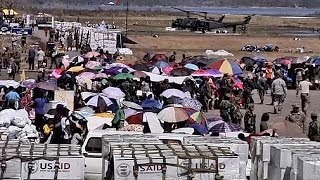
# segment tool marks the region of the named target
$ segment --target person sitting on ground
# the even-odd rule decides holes
[[[268,129],[268,124],[267,123],[269,120],[269,114],[268,113],[264,113],[261,118],[260,128],[260,132],[262,132]]]
[[[296,103],[292,105],[293,108],[289,115],[286,116],[286,120],[292,122],[292,123],[296,123],[303,131],[303,133],[307,134],[306,123],[305,125],[306,121],[306,117],[304,113],[305,112],[300,111],[299,108],[300,108],[298,104]]]

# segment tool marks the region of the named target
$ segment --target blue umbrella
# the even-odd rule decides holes
[[[199,124],[195,123],[193,124],[189,124],[188,126],[192,128],[194,128],[194,130],[198,132],[202,135],[208,134],[209,132],[208,128],[206,126]]]
[[[151,108],[151,109],[155,108],[159,109],[161,108],[161,104],[156,100],[152,99],[148,99],[143,101],[142,102],[141,104],[142,108],[146,109],[144,108]]]
[[[184,67],[195,71],[199,70],[199,67],[197,65],[189,63],[188,65],[187,63]]]
[[[164,68],[170,65],[166,62],[164,61],[159,61],[154,65],[159,68]]]

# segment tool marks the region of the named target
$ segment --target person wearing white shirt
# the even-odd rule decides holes
[[[45,55],[45,52],[41,50],[43,49],[39,48],[36,57],[37,55],[38,67],[39,69],[40,67],[43,63]]]
[[[302,111],[306,114],[309,104],[310,96],[310,86],[312,86],[312,83],[308,81],[310,80],[308,78],[304,78],[304,80],[299,83],[299,88],[297,88],[297,96],[299,93],[299,89],[301,92],[301,96],[300,94],[301,99],[301,103]]]

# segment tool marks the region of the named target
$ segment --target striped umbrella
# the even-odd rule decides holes
[[[239,65],[239,64],[234,61],[225,59],[221,59],[223,60],[219,60],[214,62],[209,66],[213,69],[218,70],[223,73],[231,75],[237,75],[242,74],[242,71]]]
[[[84,94],[89,92],[85,92],[83,93],[81,93],[81,94],[86,105],[90,105],[96,107],[103,106],[101,105],[111,106],[109,105],[113,104],[111,100],[104,94],[100,93],[92,93],[88,95],[86,94]]]
[[[226,122],[221,122],[221,123],[214,125],[211,129],[210,127],[209,131],[217,133],[222,133],[233,132],[237,132],[242,130],[240,126],[232,123]]]
[[[192,76],[197,77],[214,77],[216,78],[223,77],[223,75],[219,70],[209,69],[201,69],[196,71],[192,74],[191,74]]]
[[[183,108],[173,107],[168,107],[159,112],[159,114],[157,116],[160,121],[162,121],[170,123],[176,123],[185,121],[189,119],[190,118],[189,116]]]

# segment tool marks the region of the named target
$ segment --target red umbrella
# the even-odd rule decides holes
[[[126,120],[128,123],[129,124],[142,124],[143,120],[143,113],[139,113],[128,117]]]

